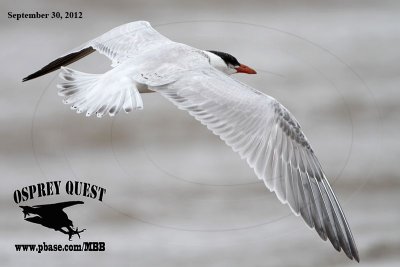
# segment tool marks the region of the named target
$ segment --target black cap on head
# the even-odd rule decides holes
[[[237,59],[233,56],[227,53],[217,51],[207,50],[207,51],[212,53],[218,56],[224,60],[224,61],[227,65],[229,64],[235,66],[239,66],[240,64]]]

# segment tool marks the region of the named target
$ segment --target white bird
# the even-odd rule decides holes
[[[122,109],[127,112],[144,107],[140,93],[157,92],[169,100],[180,109],[187,111],[220,138],[244,159],[270,191],[274,191],[281,202],[289,205],[294,214],[301,215],[308,226],[315,229],[323,240],[329,239],[337,251],[343,250],[348,257],[359,261],[359,255],[349,225],[334,193],[306,137],[302,132],[299,124],[289,111],[275,99],[231,77],[235,73],[256,74],[254,70],[242,64],[233,56],[222,52],[200,50],[181,43],[174,42],[155,31],[147,21],[137,21],[117,27],[73,50],[23,79],[25,81],[41,76],[61,68],[60,77],[66,81],[58,85],[59,95],[64,96],[64,103],[69,104],[79,113],[84,112],[89,116],[96,113],[99,118],[106,114],[114,116]],[[113,68],[103,74],[88,74],[64,67],[86,56],[95,50],[111,59]]]

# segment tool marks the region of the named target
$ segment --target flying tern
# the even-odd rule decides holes
[[[27,81],[62,68],[59,76],[65,81],[57,85],[59,95],[64,97],[63,102],[79,113],[85,113],[88,117],[95,113],[99,118],[105,115],[114,116],[122,109],[126,112],[143,109],[142,93],[157,92],[181,109],[186,111],[220,138],[244,159],[271,192],[272,190],[282,203],[288,204],[294,214],[302,217],[309,227],[315,229],[323,240],[329,239],[336,250],[343,250],[349,258],[359,261],[359,255],[348,222],[315,154],[297,121],[289,111],[275,99],[231,77],[235,73],[257,74],[255,70],[241,63],[233,56],[225,52],[200,50],[181,43],[174,42],[153,29],[147,21],[137,21],[117,27],[63,55],[22,80]],[[77,71],[66,66],[88,55],[95,51],[106,56],[112,61],[112,69],[102,74],[90,74]]]

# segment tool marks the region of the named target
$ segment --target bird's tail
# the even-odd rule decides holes
[[[140,94],[133,81],[126,77],[120,77],[111,70],[103,74],[90,74],[77,71],[63,66],[59,76],[66,82],[61,83],[56,86],[59,88],[58,95],[65,97],[63,103],[71,105],[71,109],[77,110],[77,113],[86,112],[86,116],[90,116],[95,113],[99,118],[108,113],[111,116],[115,116],[122,108],[126,112],[143,109],[143,103]]]

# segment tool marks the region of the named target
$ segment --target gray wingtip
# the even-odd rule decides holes
[[[70,53],[55,60],[51,62],[39,70],[33,73],[22,79],[22,82],[37,78],[57,70],[64,66],[66,66],[86,56],[95,51],[94,47],[89,46],[87,47],[81,49],[81,50]]]

